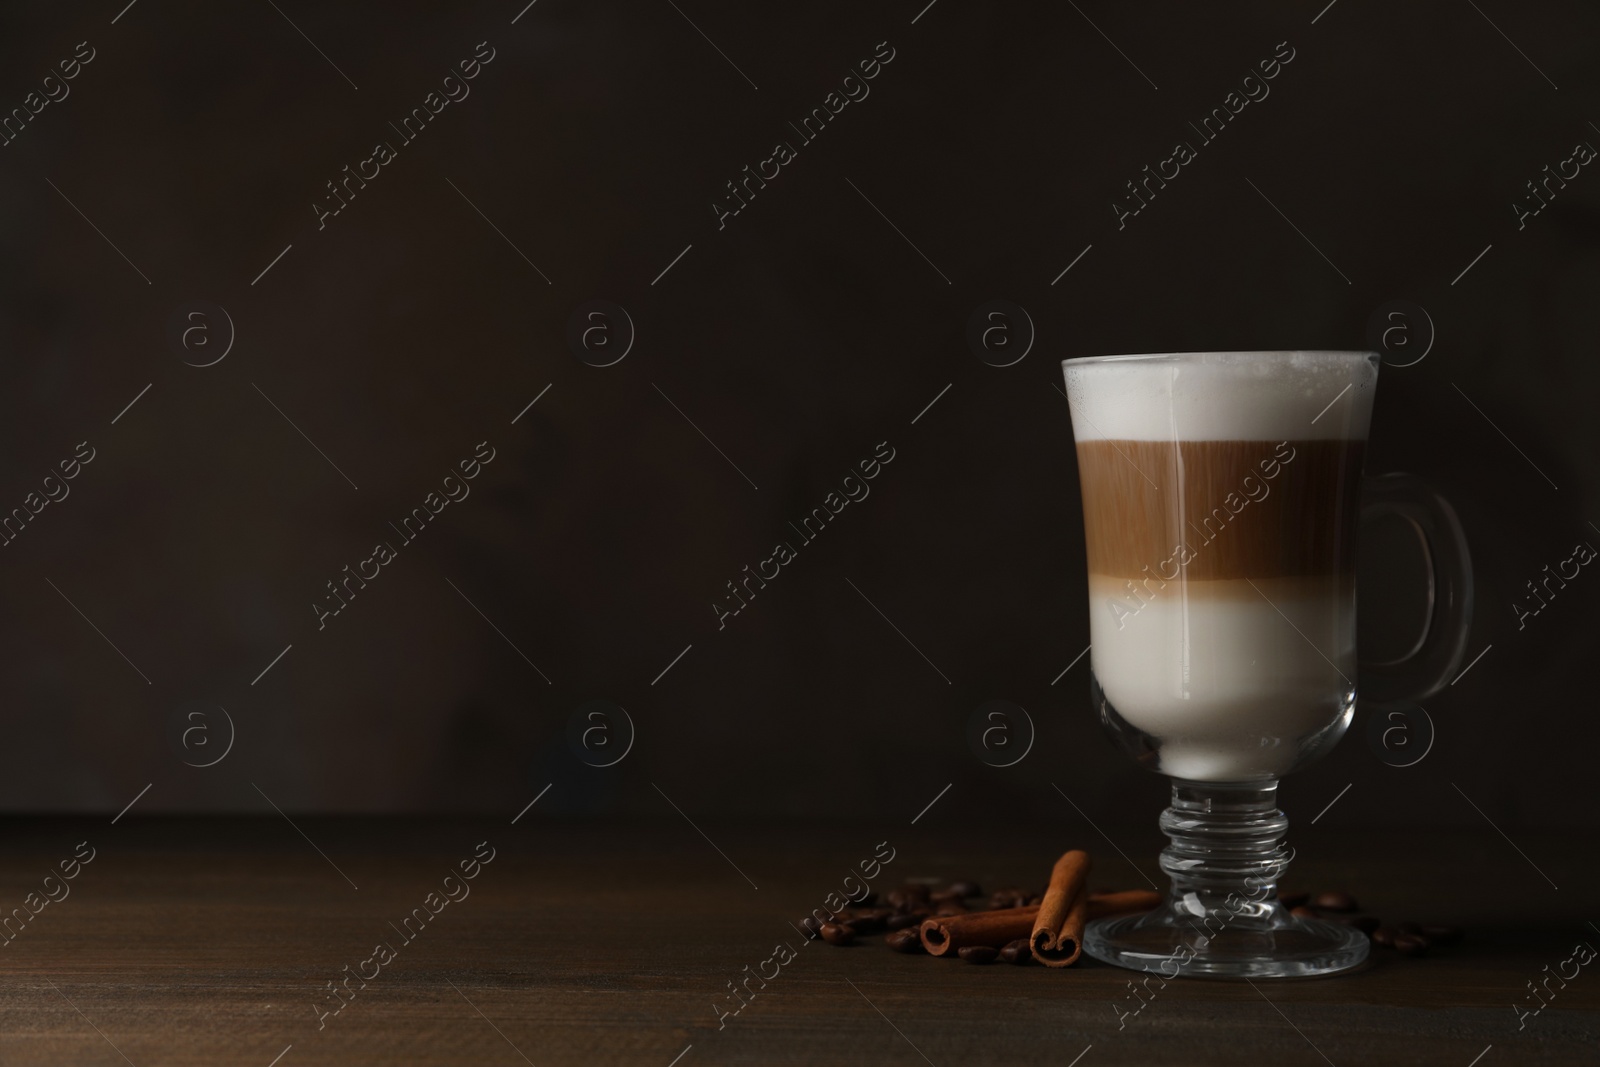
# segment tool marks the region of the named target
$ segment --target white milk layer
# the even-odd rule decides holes
[[[1092,666],[1097,681],[1120,716],[1160,742],[1162,773],[1199,781],[1237,781],[1285,773],[1298,754],[1298,740],[1331,724],[1343,713],[1356,673],[1354,597],[1341,597],[1335,578],[1253,579],[1170,583],[1157,594],[1129,592],[1127,579],[1090,574]]]
[[[1278,351],[1108,357],[1088,361],[1066,360],[1064,372],[1076,440],[1261,440],[1366,439],[1378,366],[1369,352]]]

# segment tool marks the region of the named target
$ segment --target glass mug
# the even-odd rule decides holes
[[[1431,568],[1428,625],[1407,657],[1360,667],[1364,697],[1416,701],[1440,689],[1462,660],[1471,612],[1471,558],[1450,505],[1409,475],[1361,478],[1380,357],[1372,352],[1278,351],[1110,356],[1063,360],[1081,481],[1089,581],[1092,701],[1112,737],[1142,765],[1172,778],[1172,802],[1159,821],[1170,842],[1160,858],[1171,883],[1164,905],[1146,914],[1096,921],[1085,931],[1084,950],[1101,961],[1172,976],[1281,977],[1327,974],[1357,966],[1369,953],[1366,934],[1339,924],[1293,916],[1276,901],[1276,886],[1292,854],[1283,844],[1288,820],[1276,807],[1277,779],[1327,752],[1346,731],[1354,711],[1358,673],[1355,620],[1356,534],[1363,514],[1398,516],[1418,533]]]

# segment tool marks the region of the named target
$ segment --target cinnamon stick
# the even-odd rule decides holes
[[[1075,899],[1058,930],[1052,935],[1050,928],[1036,928],[1029,943],[1034,959],[1048,967],[1067,967],[1076,963],[1081,954],[1082,935],[1087,918],[1087,895],[1080,893]]]
[[[1120,890],[1122,891],[1096,892],[1088,894],[1087,919],[1095,919],[1133,912],[1150,910],[1160,905],[1162,898],[1160,893],[1150,890]]]
[[[963,915],[928,918],[920,927],[920,937],[925,948],[931,956],[953,955],[961,948],[975,946],[999,948],[1014,940],[1027,937],[1032,929],[1039,909],[1035,906],[967,913]]]
[[[965,915],[926,919],[919,931],[923,945],[932,956],[952,955],[962,947],[977,945],[1000,948],[1014,940],[1030,937],[1041,909],[1040,904],[1022,907],[971,913]],[[1146,890],[1124,890],[1083,894],[1086,919],[1095,919],[1154,908],[1161,902],[1160,894]]]
[[[1053,867],[1049,883],[1029,938],[1033,956],[1046,966],[1063,967],[1075,963],[1081,952],[1082,931],[1087,918],[1088,896],[1085,884],[1090,865],[1089,855],[1080,850],[1072,850],[1062,855]]]

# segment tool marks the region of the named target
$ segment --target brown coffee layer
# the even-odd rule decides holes
[[[1340,574],[1353,577],[1363,440],[1241,441],[1148,441],[1123,439],[1081,442],[1077,445],[1085,521],[1089,572],[1100,575],[1171,580],[1181,574],[1192,580]]]

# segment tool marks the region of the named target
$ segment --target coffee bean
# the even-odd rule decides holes
[[[1403,954],[1413,956],[1420,956],[1426,953],[1428,946],[1428,942],[1420,936],[1402,933],[1396,935],[1392,945]]]
[[[893,908],[900,911],[910,911],[925,906],[929,900],[929,894],[924,890],[919,893],[906,888],[889,891],[886,898],[887,903]]]
[[[1024,902],[1024,906],[1036,906],[1042,904],[1043,896],[1040,894],[1030,894]]]
[[[841,923],[857,935],[864,935],[876,933],[884,929],[884,920],[875,914],[859,913],[857,915]]]
[[[813,915],[808,915],[799,920],[797,925],[808,939],[813,939],[819,936],[821,924]]]
[[[909,954],[923,953],[925,949],[921,941],[919,931],[914,928],[906,928],[893,931],[886,937],[885,942],[890,948],[897,952]]]
[[[967,880],[954,882],[949,888],[949,892],[962,899],[980,896],[981,890],[977,882]]]
[[[1387,947],[1393,947],[1397,931],[1390,927],[1380,926],[1369,934],[1373,943]]]
[[[885,907],[862,907],[856,910],[856,916],[851,920],[851,924],[858,934],[874,934],[881,930],[893,912]]]
[[[1354,912],[1360,909],[1356,899],[1348,893],[1341,891],[1327,891],[1316,895],[1310,902],[1311,906],[1325,911],[1338,912]]]
[[[1442,946],[1449,946],[1459,943],[1464,935],[1464,931],[1460,928],[1443,925],[1433,925],[1425,924],[1420,927],[1420,935],[1427,939],[1431,944]]]
[[[999,950],[999,960],[1015,965],[1025,965],[1032,962],[1031,948],[1029,940],[1024,938],[1012,941]]]
[[[1303,905],[1292,908],[1290,914],[1295,917],[1309,919],[1317,919],[1321,917],[1318,912],[1312,908]]]
[[[831,922],[822,924],[820,931],[822,939],[833,945],[840,946],[851,944],[855,938],[855,933],[847,926]]]
[[[884,920],[886,928],[892,932],[919,926],[921,921],[917,916],[909,914],[902,914],[896,913]]]
[[[957,950],[958,957],[967,962],[978,964],[986,964],[994,961],[998,955],[998,951],[993,947],[978,945],[962,947]]]
[[[1309,901],[1310,895],[1308,891],[1283,891],[1279,890],[1278,899],[1283,907],[1290,909],[1304,905]]]
[[[989,899],[989,906],[993,909],[1005,909],[1023,906],[1027,899],[1027,893],[1017,889],[997,890]]]
[[[935,913],[938,917],[947,917],[963,915],[968,913],[968,909],[965,906],[958,903],[946,903],[939,906]]]

